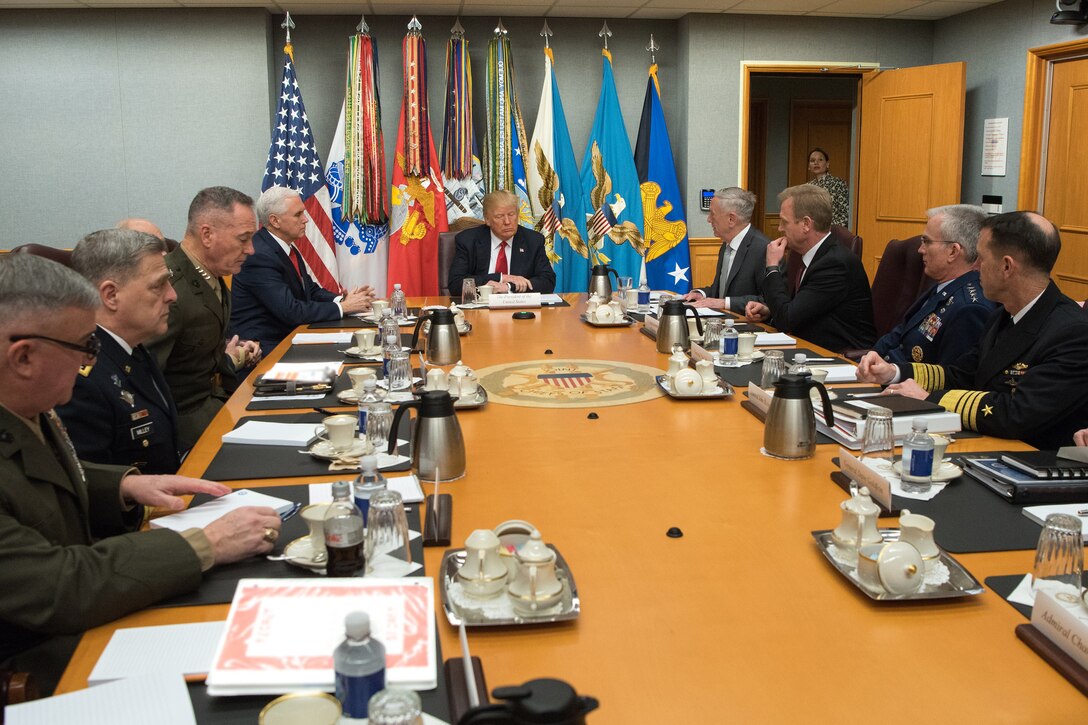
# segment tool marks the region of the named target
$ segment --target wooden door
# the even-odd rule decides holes
[[[808,172],[808,154],[813,147],[823,148],[830,158],[830,174],[849,182],[851,163],[851,131],[853,120],[853,104],[848,101],[822,101],[798,100],[791,104],[788,177],[789,186],[805,183],[811,178]]]
[[[1062,249],[1052,276],[1064,293],[1077,300],[1088,300],[1088,202],[1088,178],[1083,171],[1088,165],[1088,140],[1083,131],[1088,127],[1088,59],[1080,59],[1053,63],[1045,173],[1043,184],[1043,208],[1039,211],[1058,227],[1062,242]]]
[[[908,238],[924,231],[927,209],[960,201],[961,186],[966,63],[952,63],[884,71],[863,76],[861,87],[860,143],[857,200],[857,234],[864,239],[864,263],[871,279],[888,240]]]
[[[766,165],[768,106],[768,99],[752,99],[749,106],[749,127],[747,154],[748,164],[748,172],[744,188],[756,195],[756,201],[751,220],[758,228],[766,208]]]

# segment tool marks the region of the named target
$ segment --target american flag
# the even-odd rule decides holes
[[[610,207],[606,201],[589,219],[588,225],[591,236],[598,238],[602,237],[610,231],[617,221],[617,220]]]
[[[316,281],[323,287],[334,292],[341,292],[337,277],[336,253],[329,195],[322,163],[313,138],[290,54],[285,55],[282,79],[266,169],[262,184],[262,192],[273,186],[285,186],[298,192],[303,200],[307,215],[306,235],[295,244]]]
[[[538,231],[544,234],[549,234],[561,230],[561,223],[559,219],[561,213],[560,194],[556,191],[551,205],[547,207],[538,224]]]

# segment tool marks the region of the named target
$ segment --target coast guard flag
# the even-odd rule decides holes
[[[286,44],[282,79],[266,169],[262,182],[262,192],[273,186],[284,186],[299,192],[305,206],[307,223],[304,237],[295,243],[315,281],[326,289],[339,293],[337,258],[329,194],[322,171],[322,162],[316,149],[293,66],[293,50],[291,44]]]
[[[358,218],[353,217],[345,218],[343,206],[345,149],[344,139],[345,109],[343,104],[338,124],[328,156],[329,160],[325,175],[330,200],[331,218],[336,245],[336,258],[341,286],[350,290],[367,284],[378,291],[385,289],[389,230],[387,224],[360,224]]]
[[[634,157],[641,185],[642,205],[645,218],[643,232],[647,282],[652,289],[687,293],[691,287],[689,243],[682,198],[679,190],[671,146],[660,101],[657,73],[657,64],[650,67],[646,94]]]
[[[588,287],[589,271],[586,224],[580,179],[559,90],[553,69],[554,54],[550,48],[545,48],[545,73],[538,113],[528,154],[526,158],[528,188],[537,230],[544,235],[546,252],[556,274],[556,292],[584,292]]]
[[[643,216],[641,191],[629,141],[621,113],[612,68],[612,58],[609,50],[603,49],[602,88],[594,122],[580,172],[589,239],[589,255],[591,264],[608,264],[622,276],[631,276],[638,280],[641,275],[643,242],[642,238]]]

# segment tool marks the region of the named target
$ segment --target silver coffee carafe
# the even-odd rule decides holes
[[[809,391],[817,387],[822,400],[824,417],[829,428],[834,425],[834,418],[826,388],[820,383],[806,375],[784,374],[775,384],[775,392],[766,415],[764,438],[764,448],[771,456],[784,459],[802,459],[812,457],[815,452],[816,427],[813,406]]]
[[[428,326],[425,337],[425,357],[428,363],[436,365],[453,365],[462,358],[460,336],[454,315],[448,308],[427,310],[421,313],[414,328],[411,344],[413,350],[418,349],[421,327],[426,322]]]
[[[440,481],[456,480],[464,476],[466,469],[466,452],[462,432],[454,410],[453,400],[447,391],[424,391],[418,400],[401,403],[392,422],[387,450],[391,455],[396,449],[397,435],[401,419],[409,409],[416,409],[418,414],[410,439],[412,470],[421,480],[434,481],[437,472]]]
[[[687,312],[691,311],[695,316],[697,328],[701,336],[703,331],[701,319],[695,309],[681,300],[669,300],[662,303],[657,333],[656,346],[659,353],[671,353],[674,345],[679,344],[685,352],[690,350],[690,341],[687,322]]]

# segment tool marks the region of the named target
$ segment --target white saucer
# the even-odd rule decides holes
[[[306,569],[317,571],[324,571],[326,567],[326,561],[314,562],[312,560],[314,553],[310,536],[306,535],[294,540],[287,545],[283,551],[284,555],[292,558],[285,560],[290,564]]]
[[[338,399],[338,400],[346,404],[356,404],[359,402],[360,396],[353,388],[349,388],[336,394]]]
[[[963,472],[961,468],[957,465],[945,460],[941,464],[938,470],[932,477],[933,482],[945,482],[950,481],[960,476]],[[896,474],[901,475],[901,461],[896,461],[891,465]]]
[[[367,449],[367,443],[365,440],[357,439],[349,450],[341,452],[337,452],[328,440],[319,440],[310,447],[309,451],[310,455],[317,459],[333,461],[342,458],[358,458],[365,454]]]
[[[764,352],[758,350],[754,350],[750,358],[740,358],[738,355],[738,361],[743,362],[752,362],[762,360],[765,356]]]
[[[382,355],[382,349],[380,346],[376,346],[363,350],[356,346],[352,346],[342,351],[347,355],[358,358],[371,357],[376,357]]]

